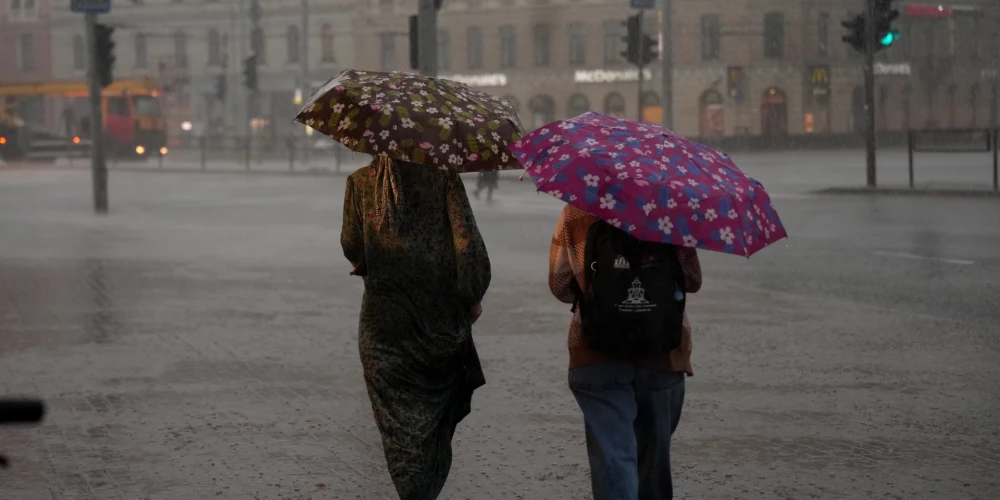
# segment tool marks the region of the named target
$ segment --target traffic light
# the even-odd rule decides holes
[[[227,86],[226,75],[217,75],[215,82],[215,96],[217,100],[221,101],[225,101]]]
[[[889,47],[900,38],[900,32],[892,27],[893,23],[899,16],[899,11],[892,6],[896,0],[875,0],[874,10],[875,14],[875,37],[876,43],[873,49],[877,52]],[[842,26],[848,30],[848,34],[841,39],[860,53],[865,51],[866,39],[865,33],[867,20],[863,14],[859,14],[849,20],[842,22]]]
[[[95,26],[96,57],[94,69],[99,83],[102,89],[108,86],[113,82],[113,67],[115,62],[113,34],[114,28],[107,25],[98,23]]]
[[[621,39],[626,45],[626,50],[620,54],[628,61],[633,64],[639,65],[641,58],[642,29],[641,24],[641,16],[637,14],[627,18],[623,23],[627,31],[626,36]]]
[[[842,21],[842,26],[848,30],[848,34],[842,37],[842,40],[859,52],[865,52],[865,16],[860,14],[847,21]]]
[[[875,0],[875,18],[876,22],[875,26],[876,34],[876,50],[889,47],[898,39],[900,34],[898,30],[894,30],[892,24],[900,15],[899,11],[893,8],[893,5],[896,0]]]
[[[243,60],[244,67],[243,71],[244,81],[244,86],[248,89],[255,92],[258,90],[257,57],[256,54]]]
[[[658,58],[658,40],[655,39],[648,35],[643,34],[641,46],[641,65],[648,65]]]

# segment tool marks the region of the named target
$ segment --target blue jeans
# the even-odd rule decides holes
[[[684,374],[660,372],[640,368],[628,363],[613,363],[576,368],[569,371],[569,385],[584,415],[594,500],[671,500],[673,493],[670,465],[670,440],[680,418],[684,397]]]

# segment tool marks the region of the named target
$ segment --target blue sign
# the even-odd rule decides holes
[[[630,0],[630,7],[636,9],[655,9],[656,7],[657,0]]]
[[[92,13],[106,13],[111,11],[111,4],[110,0],[70,0],[71,4],[71,11],[75,12]]]

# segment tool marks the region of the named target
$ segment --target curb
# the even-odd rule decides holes
[[[887,188],[877,187],[873,188],[863,187],[834,187],[812,191],[813,194],[824,195],[863,195],[874,196],[878,195],[897,196],[938,197],[1000,199],[1000,191],[995,191],[983,189],[953,188],[909,188],[893,187]]]

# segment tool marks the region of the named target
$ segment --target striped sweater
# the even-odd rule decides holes
[[[575,299],[574,287],[570,284],[575,280],[581,289],[586,289],[584,271],[584,253],[588,229],[599,219],[567,204],[560,215],[550,248],[549,265],[549,287],[554,296],[564,303],[571,304]],[[621,359],[598,352],[588,347],[582,336],[582,326],[579,309],[571,321],[568,341],[570,368],[620,361],[632,362],[651,369],[670,372],[682,372],[693,376],[691,364],[692,340],[690,325],[685,313],[681,348],[662,354],[631,359]],[[698,292],[702,283],[701,269],[696,250],[688,248],[679,248],[678,257],[684,272],[685,287],[688,293]]]

